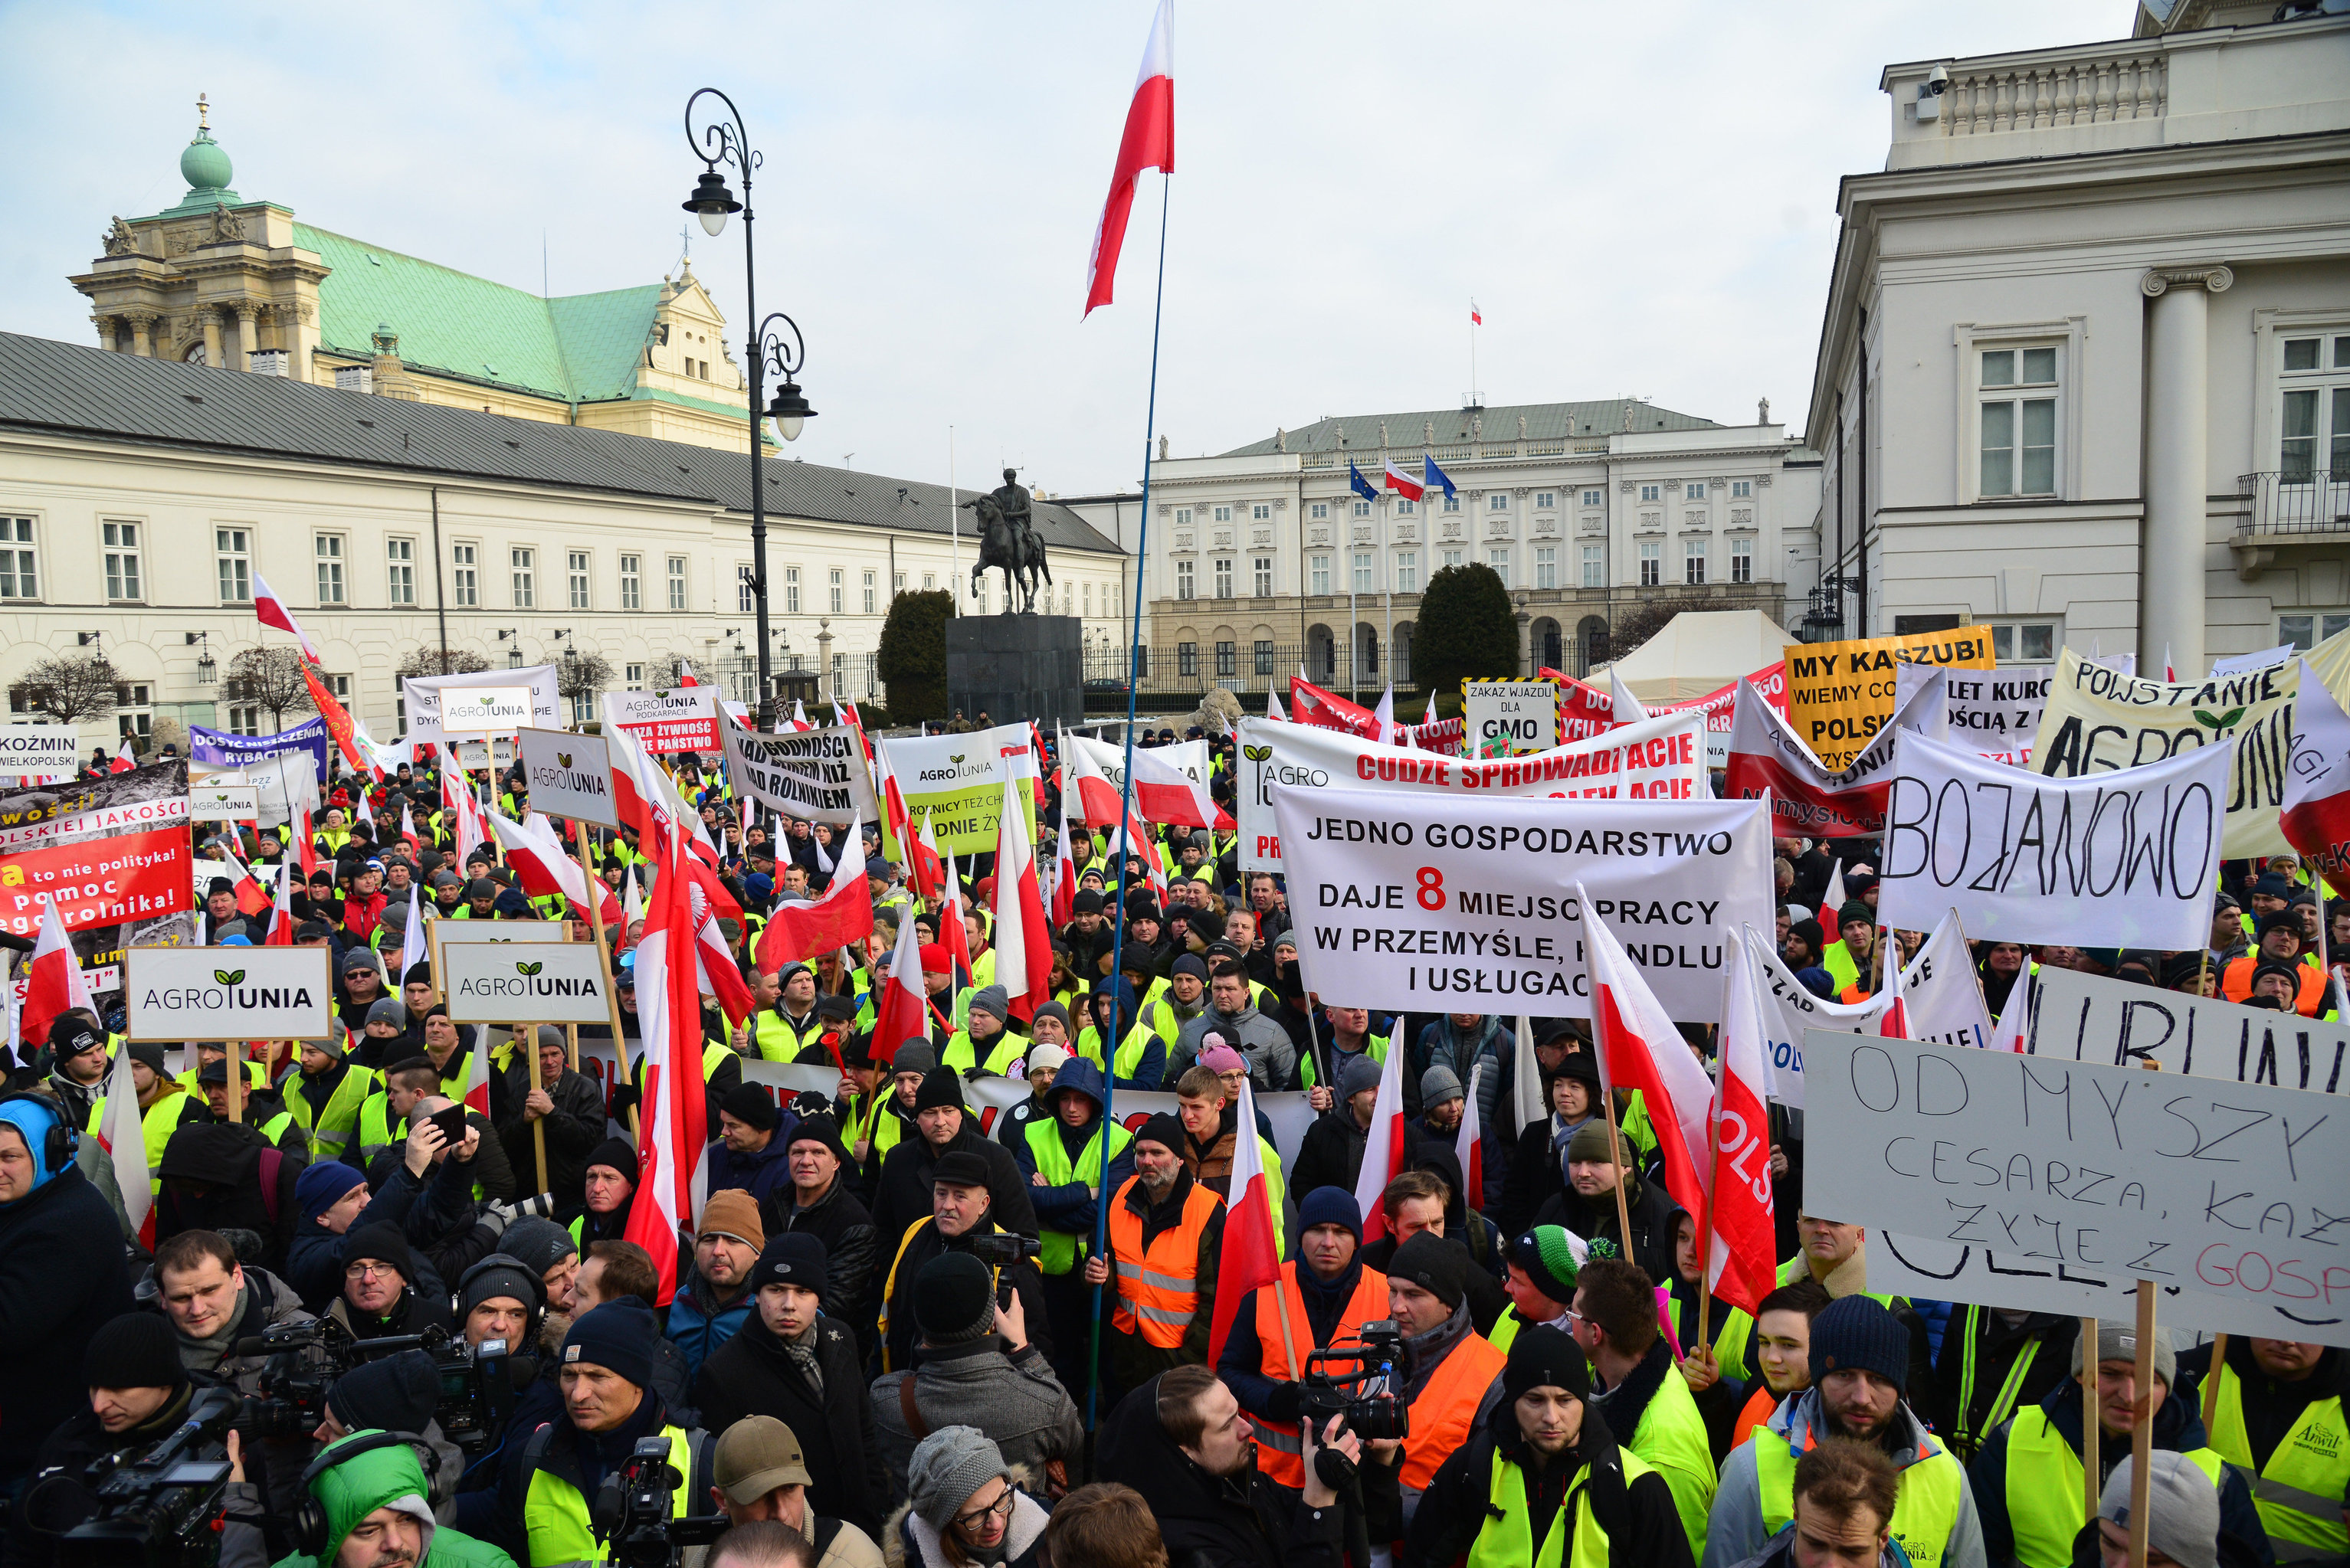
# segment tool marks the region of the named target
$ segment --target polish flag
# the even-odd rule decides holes
[[[2300,694],[2294,722],[2297,727],[2287,759],[2282,801],[2281,828],[2294,851],[2311,859],[2327,885],[2338,895],[2350,896],[2350,716],[2305,659],[2300,663]],[[2328,957],[2336,961],[2345,955],[2333,954]]]
[[[935,900],[941,896],[944,885],[943,864],[937,846],[931,815],[927,813],[920,836],[912,839],[906,865],[917,898],[926,901]]]
[[[252,870],[240,860],[234,851],[224,847],[224,858],[235,871],[234,893],[238,914],[248,919],[270,910],[274,906],[270,891],[263,886]]]
[[[493,808],[486,817],[504,863],[514,871],[525,894],[534,898],[561,895],[573,909],[585,912],[590,888],[578,865],[565,850],[546,816],[534,811],[526,821],[518,823]],[[607,923],[618,919],[621,912],[610,890],[598,885]]]
[[[1578,881],[1576,892],[1585,927],[1584,940],[1603,1076],[1607,1087],[1639,1090],[1664,1157],[1666,1189],[1690,1214],[1700,1213],[1705,1196],[1712,1084]]]
[[[1007,779],[1003,785],[996,848],[993,928],[997,957],[996,981],[1006,992],[1012,1015],[1024,1023],[1033,1018],[1035,1006],[1051,1000],[1050,981],[1052,961],[1049,931],[1025,819],[1025,810],[1016,781]]]
[[[295,873],[291,864],[280,864],[271,920],[264,946],[291,946],[293,941],[294,919],[291,900]],[[411,919],[414,920],[414,912],[411,908]]]
[[[1764,1090],[1763,1028],[1757,991],[1747,972],[1746,943],[1733,943],[1726,977],[1719,1087],[1711,1109],[1714,1119],[1712,1161],[1709,1173],[1707,1282],[1713,1294],[1752,1314],[1776,1283],[1774,1211],[1769,1164],[1770,1137]]]
[[[1218,1260],[1214,1303],[1207,1365],[1215,1366],[1243,1298],[1253,1290],[1272,1286],[1280,1278],[1275,1224],[1257,1137],[1247,1135],[1234,1139],[1229,1203]],[[1253,1129],[1255,1111],[1250,1084],[1243,1079],[1235,1125],[1243,1129]]]
[[[1051,902],[1051,919],[1054,929],[1065,929],[1074,918],[1074,903],[1079,875],[1072,851],[1071,827],[1067,813],[1068,797],[1066,788],[1059,798],[1059,818],[1056,839],[1057,847]]]
[[[1407,1157],[1407,1136],[1403,1098],[1402,1063],[1409,1051],[1390,1049],[1381,1073],[1355,1197],[1363,1220],[1363,1240],[1366,1244],[1388,1234],[1381,1197],[1388,1182],[1404,1168]]]
[[[491,1062],[489,1054],[487,1026],[473,1024],[463,1098],[466,1107],[486,1117],[490,1116],[490,1087]],[[536,1050],[536,1031],[523,1025],[516,1033],[530,1036],[525,1048]]]
[[[1159,0],[1137,78],[1090,261],[1085,315],[1111,301],[1116,271],[1139,172],[1150,167],[1170,175],[1173,169],[1171,0]]]
[[[919,940],[912,919],[901,920],[888,977],[884,979],[877,1004],[872,1039],[876,1060],[894,1058],[897,1049],[910,1040],[930,1038],[928,998],[922,982]]]
[[[46,1044],[51,1023],[57,1015],[76,1007],[96,1009],[74,950],[53,901],[44,896],[42,920],[36,941],[26,965],[26,981],[19,1021],[19,1039],[35,1048]]]
[[[1283,708],[1277,691],[1269,688],[1267,694],[1268,703],[1266,718],[1277,721],[1287,722],[1288,716]]]
[[[1080,821],[1089,826],[1113,826],[1120,821],[1124,807],[1121,794],[1093,747],[1099,746],[1123,762],[1122,751],[1078,735],[1063,735],[1061,753],[1063,763],[1063,809],[1066,814],[1069,794],[1077,795]]]
[[[110,1158],[126,1220],[142,1245],[151,1251],[156,1243],[151,1173],[147,1167],[140,1110],[133,1072],[134,1059],[126,1048],[116,1054],[97,1132],[99,1146]]]
[[[2024,962],[2001,1012],[1987,1044],[1987,1049],[2022,1054],[2028,1049],[2033,986],[2030,956],[2027,950]]]
[[[1391,458],[1385,462],[1383,476],[1384,489],[1400,493],[1407,499],[1417,502],[1422,498],[1425,488],[1423,482],[1411,476],[1399,468]]]
[[[1390,682],[1383,691],[1381,697],[1374,710],[1374,719],[1378,730],[1375,738],[1382,743],[1399,743],[1398,726],[1394,719],[1394,693]]]
[[[794,732],[804,732],[811,730],[813,726],[806,715],[803,703],[799,700],[795,700],[791,716],[787,722],[787,728]]]
[[[421,888],[411,880],[408,912],[404,927],[402,947],[399,957],[400,971],[394,978],[395,995],[398,987],[404,985],[407,973],[417,965],[428,963],[430,951],[429,940],[421,909]]]
[[[310,875],[317,869],[321,862],[315,842],[315,834],[309,807],[306,805],[298,809],[296,823],[297,833],[296,847],[298,862],[306,885]]]
[[[718,921],[723,918],[742,921],[742,912],[710,868],[690,855],[684,857],[684,876],[693,916],[693,929],[701,971],[701,990],[715,998],[726,1018],[739,1022],[751,1016],[755,1002]],[[657,885],[654,902],[658,910],[660,893]]]
[[[400,826],[400,832],[403,839],[413,848],[417,841],[417,837],[410,802],[403,797]]]
[[[1628,689],[1618,673],[1611,667],[1609,674],[1614,722],[1617,724],[1639,722],[1651,716],[1649,710]]]
[[[253,601],[257,620],[262,624],[272,626],[289,633],[296,639],[305,658],[314,664],[320,661],[321,657],[315,645],[296,622],[284,601],[271,590],[258,572],[252,573]]]
[[[1481,1211],[1484,1205],[1484,1185],[1482,1157],[1482,1130],[1478,1099],[1484,1061],[1481,1059],[1473,1066],[1466,1095],[1462,1120],[1456,1137],[1456,1156],[1462,1172],[1468,1208]]]
[[[655,886],[653,915],[635,961],[642,1057],[644,1114],[640,1120],[637,1194],[624,1238],[646,1249],[653,1260],[660,1305],[674,1294],[682,1232],[692,1233],[707,1188],[705,1099],[700,1064],[702,1051],[692,887],[682,841],[672,841]]]
[[[445,761],[442,772],[443,808],[452,821],[457,866],[463,867],[477,846],[489,836],[481,806],[471,792],[463,769],[457,763],[453,748],[443,744]]]
[[[770,917],[761,935],[755,960],[762,973],[776,973],[787,963],[811,961],[816,955],[861,941],[874,930],[875,919],[866,884],[860,820],[853,818],[842,850],[840,867],[825,893],[814,902],[780,905]]]
[[[109,762],[108,770],[109,774],[121,774],[131,770],[138,765],[127,752],[119,752]]]
[[[1471,317],[1472,325],[1482,326],[1482,316],[1472,298],[1471,306]]]
[[[966,912],[961,881],[951,854],[943,860],[943,881],[939,916],[941,941],[950,959],[958,985],[973,983],[973,962],[963,919]]]
[[[2164,680],[2168,683],[2176,683],[2175,667],[2172,659],[2170,646],[2167,641],[2165,649]]]
[[[1132,753],[1131,788],[1133,814],[1148,823],[1232,831],[1235,823],[1211,799],[1208,789],[1153,749],[1139,748]],[[1111,770],[1125,770],[1125,748],[1080,735],[1067,735],[1064,746],[1065,778],[1075,773],[1084,820],[1097,825],[1118,822],[1123,804]]]
[[[1840,940],[1839,920],[1840,911],[1848,898],[1843,877],[1843,862],[1837,860],[1832,864],[1831,878],[1825,890],[1818,914],[1825,944],[1834,944]]]

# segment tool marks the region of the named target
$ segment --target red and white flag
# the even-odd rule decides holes
[[[1074,918],[1074,903],[1079,875],[1072,851],[1071,826],[1068,815],[1068,791],[1064,787],[1059,799],[1055,859],[1051,901],[1051,921],[1055,929],[1065,929]]]
[[[793,732],[805,732],[814,728],[806,717],[802,701],[795,699],[792,713],[786,723],[787,729]]]
[[[1008,779],[1003,784],[996,846],[993,922],[997,983],[1004,989],[1013,1015],[1024,1023],[1033,1018],[1035,1007],[1051,1000],[1050,978],[1052,967],[1050,935],[1026,823],[1026,809],[1016,781]]]
[[[20,1041],[36,1047],[46,1044],[53,1019],[72,1008],[88,1008],[95,1013],[93,1002],[75,951],[54,902],[44,897],[41,927],[26,967],[26,983],[18,1023]]]
[[[1403,1097],[1402,1064],[1408,1050],[1390,1049],[1383,1064],[1355,1196],[1363,1221],[1363,1241],[1367,1244],[1387,1234],[1388,1229],[1381,1199],[1387,1185],[1405,1168],[1408,1138]]]
[[[720,882],[714,871],[689,854],[682,864],[691,906],[700,966],[701,992],[715,997],[727,1019],[739,1023],[750,1016],[756,1003],[720,923],[721,919],[734,919],[739,929],[743,917],[739,906]],[[656,905],[660,892],[656,886]]]
[[[2022,1054],[2026,1053],[2029,1040],[2033,981],[2033,967],[2028,953],[1996,1022],[1987,1044],[1987,1049]]]
[[[293,944],[294,918],[291,901],[295,874],[292,865],[282,863],[278,866],[273,913],[264,945],[288,946]],[[411,908],[411,921],[414,920],[414,912]]]
[[[404,927],[402,946],[399,958],[400,969],[393,982],[395,988],[404,985],[408,972],[417,965],[428,963],[430,951],[429,936],[421,912],[420,886],[411,880],[408,911]]]
[[[1374,709],[1374,720],[1378,726],[1377,740],[1383,743],[1401,743],[1397,732],[1399,728],[1394,720],[1394,693],[1390,682],[1383,691],[1381,697]]]
[[[1472,325],[1482,326],[1482,315],[1472,298],[1471,313]]]
[[[1280,1277],[1275,1223],[1258,1138],[1253,1135],[1235,1137],[1230,1177],[1230,1197],[1217,1266],[1215,1302],[1211,1316],[1208,1365],[1215,1366],[1243,1300],[1250,1291],[1272,1286]],[[1255,1114],[1251,1085],[1243,1077],[1235,1126],[1253,1130]]]
[[[257,620],[262,624],[273,626],[296,637],[305,658],[313,663],[320,662],[321,656],[315,645],[296,621],[287,606],[267,585],[256,570],[252,575],[253,600]]]
[[[309,877],[317,869],[322,861],[317,848],[311,815],[308,806],[305,805],[297,808],[296,818],[297,859],[306,885]]]
[[[1086,313],[1112,300],[1115,275],[1140,171],[1150,167],[1170,175],[1173,169],[1171,0],[1159,1],[1129,106],[1107,195],[1090,258]]]
[[[937,847],[932,817],[927,812],[920,835],[910,842],[910,850],[906,862],[910,882],[917,898],[927,902],[942,898],[944,888],[943,864]]]
[[[2334,894],[2350,898],[2350,717],[2308,661],[2303,659],[2294,720],[2296,730],[2286,762],[2280,822],[2284,837],[2296,852],[2309,858]],[[2331,961],[2339,962],[2345,955],[2330,954]]]
[[[1752,1314],[1776,1283],[1774,1211],[1769,1163],[1771,1144],[1765,1096],[1763,1024],[1756,990],[1746,972],[1746,943],[1731,943],[1720,1039],[1720,1080],[1712,1108],[1714,1151],[1709,1176],[1707,1281],[1713,1294]]]
[[[1841,860],[1832,863],[1831,877],[1824,892],[1817,917],[1823,931],[1824,946],[1840,941],[1840,911],[1848,898],[1845,885]]]
[[[913,919],[901,919],[889,972],[878,999],[872,1039],[876,1060],[893,1059],[899,1048],[910,1040],[930,1040],[929,1003],[922,977],[919,939]]]
[[[468,1108],[486,1117],[490,1115],[490,1085],[492,1067],[488,1045],[488,1028],[484,1025],[471,1025],[472,1037],[463,1099]],[[529,1043],[522,1048],[536,1049],[536,1030],[525,1028],[516,1029],[515,1033],[530,1035]]]
[[[637,1192],[624,1238],[646,1249],[653,1262],[660,1305],[674,1295],[681,1232],[692,1233],[707,1188],[707,1121],[701,1062],[702,1051],[693,893],[682,843],[672,842],[655,885],[653,917],[636,956],[637,996],[640,1026],[643,1115],[640,1120]]]
[[[401,811],[400,833],[403,839],[413,848],[417,841],[411,804],[407,798],[403,796]]]
[[[1611,700],[1614,722],[1618,724],[1639,722],[1651,716],[1649,710],[1628,688],[1612,665],[1609,671]]]
[[[1456,1157],[1461,1168],[1469,1208],[1481,1210],[1484,1208],[1484,1184],[1482,1157],[1482,1128],[1478,1099],[1485,1061],[1481,1059],[1473,1065],[1465,1097],[1462,1119],[1456,1138]]]
[[[1131,753],[1130,792],[1133,814],[1148,823],[1231,831],[1236,825],[1214,802],[1206,784],[1194,779],[1155,749],[1137,748]],[[1097,825],[1117,823],[1123,805],[1112,770],[1126,771],[1127,758],[1124,748],[1080,735],[1064,736],[1064,793],[1068,776],[1075,775],[1084,820]]]
[[[1423,481],[1406,472],[1390,458],[1386,461],[1383,474],[1383,486],[1386,490],[1400,493],[1407,499],[1417,502],[1422,498],[1425,487]]]
[[[518,823],[493,808],[485,815],[504,863],[512,869],[528,898],[563,897],[573,909],[585,912],[590,889],[586,877],[576,861],[567,853],[544,815],[533,812],[526,822]],[[598,884],[607,924],[619,918],[621,912],[609,889]]]
[[[1287,722],[1288,716],[1283,708],[1277,691],[1269,687],[1267,694],[1267,718],[1275,721]]]
[[[97,1132],[99,1144],[110,1159],[126,1220],[142,1245],[151,1251],[156,1243],[151,1177],[147,1166],[140,1108],[133,1072],[134,1059],[127,1048],[116,1054]]]
[[[444,761],[441,772],[443,808],[451,822],[456,848],[456,865],[463,867],[476,847],[487,839],[490,834],[480,804],[472,792],[464,771],[457,761],[453,746],[442,744]]]
[[[811,902],[780,904],[768,919],[756,950],[756,965],[763,973],[777,973],[786,964],[812,960],[814,956],[860,941],[874,930],[874,917],[866,878],[860,820],[853,818],[843,844],[838,867],[823,896]]]
[[[1105,742],[1091,742],[1086,737],[1066,733],[1062,738],[1061,753],[1063,763],[1063,810],[1066,815],[1069,795],[1076,794],[1079,819],[1089,826],[1114,826],[1120,820],[1123,810],[1122,795],[1093,746],[1100,745],[1108,750]]]
[[[943,883],[939,914],[941,943],[949,956],[957,987],[973,983],[973,961],[964,920],[967,912],[959,875],[952,855],[948,855],[943,861]]]

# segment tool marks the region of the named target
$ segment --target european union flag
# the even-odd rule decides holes
[[[1357,494],[1367,501],[1376,502],[1379,499],[1379,493],[1360,472],[1354,462],[1349,460],[1350,489]]]
[[[1441,488],[1448,498],[1455,496],[1457,493],[1454,483],[1434,462],[1431,456],[1423,455],[1425,483],[1428,488]]]

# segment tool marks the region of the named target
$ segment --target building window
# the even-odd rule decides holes
[[[1358,594],[1375,592],[1375,580],[1374,554],[1369,551],[1356,551],[1353,555],[1352,576],[1353,591]]]
[[[1707,487],[1704,482],[1689,482],[1684,488],[1685,498],[1693,501],[1705,499],[1707,494]]]
[[[2283,340],[2283,372],[2289,379],[2282,394],[2279,479],[2286,483],[2309,483],[2322,469],[2336,485],[2350,481],[2350,335],[2330,339],[2332,366],[2325,365],[2328,340],[2314,337]]]
[[[568,599],[568,608],[584,611],[589,607],[590,587],[590,554],[586,551],[574,550],[567,553]]]
[[[1605,587],[1604,546],[1587,545],[1581,547],[1581,587],[1585,588],[1600,588]]]
[[[1639,544],[1639,587],[1653,587],[1661,586],[1661,541],[1645,541]]]
[[[1313,596],[1328,596],[1331,591],[1331,557],[1326,555],[1317,555],[1309,558],[1309,594]]]
[[[1195,563],[1191,560],[1180,560],[1176,563],[1176,597],[1180,600],[1193,600],[1196,597]]]
[[[1271,639],[1255,639],[1253,645],[1253,673],[1259,676],[1269,676],[1274,673],[1274,644]]]
[[[223,603],[239,604],[251,602],[250,533],[244,528],[221,527],[214,530],[219,593]],[[13,552],[0,550],[0,597],[33,597],[30,550],[22,551],[23,565],[14,572],[16,587],[9,586],[11,574],[5,569],[5,557]],[[26,527],[20,538],[29,541],[29,520],[17,520]]]
[[[1093,604],[1094,585],[1089,581],[1083,585],[1083,614],[1089,618],[1094,614]],[[1269,593],[1270,588],[1260,590],[1261,594]],[[1105,591],[1105,607],[1107,604],[1107,597]]]
[[[1505,547],[1492,547],[1488,551],[1488,564],[1500,579],[1502,586],[1506,588],[1511,586],[1510,568],[1510,551]]]
[[[1684,540],[1684,582],[1686,586],[1702,586],[1707,580],[1708,540],[1700,538]]]
[[[868,615],[877,613],[877,573],[868,568],[861,573],[861,594],[862,612]]]
[[[904,592],[906,588],[908,575],[905,571],[893,572],[892,595]]]
[[[1509,510],[1510,499],[1506,493],[1494,493],[1488,495],[1488,511],[1496,512]]]
[[[934,573],[925,572],[922,577],[922,587],[924,591],[932,591],[936,589],[936,576]]]
[[[1372,514],[1372,506],[1368,501],[1357,500],[1352,504],[1352,515],[1358,518],[1369,517]]]
[[[645,666],[641,663],[629,663],[624,666],[624,679],[628,691],[642,691],[643,687]]]
[[[1266,521],[1270,519],[1271,510],[1269,504],[1253,504],[1252,507],[1252,518],[1255,521]]]
[[[1274,597],[1274,556],[1259,556],[1253,558],[1253,596],[1260,598]],[[1087,613],[1090,614],[1090,584],[1087,588]]]
[[[1752,491],[1752,481],[1732,481],[1731,491],[1732,499],[1751,498]]]
[[[1215,672],[1218,678],[1230,678],[1236,675],[1236,645],[1232,640],[1221,639],[1215,643]]]
[[[1451,548],[1441,551],[1441,569],[1450,569],[1461,567],[1465,562],[1465,551],[1456,548]]]
[[[1534,587],[1539,589],[1554,589],[1558,587],[1557,552],[1555,546],[1536,546],[1534,551],[1535,576]]]
[[[387,543],[388,602],[394,606],[413,606],[416,602],[414,556],[415,548],[414,541],[402,538],[390,538]]]
[[[323,606],[345,604],[344,539],[338,535],[318,535],[314,539],[318,605]]]
[[[1981,494],[1985,497],[2055,493],[2056,487],[2055,454],[2057,351],[2054,347],[1984,350],[1981,355]],[[2029,395],[2029,389],[2042,389],[2042,395]]]
[[[143,598],[140,535],[140,524],[128,521],[107,521],[102,525],[108,598],[114,602],[133,602]]]
[[[753,585],[748,577],[747,567],[738,567],[737,581],[738,614],[750,615],[755,614],[757,597]]]
[[[1196,641],[1179,641],[1177,646],[1179,675],[1194,676],[1198,675],[1198,646]]]
[[[1229,557],[1218,557],[1212,563],[1214,577],[1214,597],[1219,599],[1228,599],[1233,597],[1234,561]]]
[[[1416,504],[1409,497],[1398,497],[1394,504],[1395,514],[1399,516],[1410,516],[1416,514]]]
[[[1213,508],[1212,516],[1214,523],[1228,523],[1232,521],[1232,508],[1227,505],[1218,505]]]
[[[1175,510],[1175,525],[1179,528],[1189,528],[1191,524],[1191,509],[1187,506],[1178,506]]]
[[[669,556],[666,562],[668,605],[671,611],[682,611],[688,608],[688,561],[684,556]]]
[[[535,607],[535,549],[518,547],[510,549],[510,564],[513,607],[522,609]]]
[[[2350,628],[2350,611],[2330,610],[2324,611],[2283,614],[2278,617],[2278,642],[2306,651],[2319,641]]]
[[[1538,509],[1553,509],[1555,504],[1555,497],[1554,493],[1545,491],[1537,493],[1535,496],[1535,504]]]
[[[1394,571],[1395,591],[1401,593],[1414,593],[1420,590],[1417,551],[1403,551],[1396,556]]]
[[[829,611],[835,614],[843,613],[845,598],[844,572],[843,568],[834,567],[828,569],[827,585]]]
[[[1639,499],[1644,502],[1654,502],[1660,499],[1660,487],[1656,484],[1642,484],[1639,490]]]
[[[1317,503],[1311,504],[1310,514],[1311,520],[1321,521],[1326,520],[1329,514],[1327,503]]]
[[[1737,537],[1731,541],[1731,581],[1734,584],[1751,584],[1753,580],[1753,539],[1746,537]]]
[[[468,543],[458,543],[452,545],[452,601],[458,607],[480,607],[477,546]],[[223,570],[224,586],[227,567],[224,561]],[[224,586],[224,597],[227,590]]]
[[[1460,503],[1458,495],[1448,492],[1444,498],[1441,510],[1448,514],[1457,514],[1460,510]]]
[[[641,610],[641,557],[635,554],[621,554],[619,558],[620,597],[620,608],[625,611]]]
[[[1596,507],[1603,504],[1603,493],[1596,489],[1586,489],[1581,493],[1581,505],[1587,507]]]
[[[260,733],[260,707],[256,704],[230,705],[226,710],[228,716],[228,728],[231,733],[254,737]]]
[[[799,614],[801,607],[800,583],[800,568],[795,565],[784,567],[785,609],[786,614]],[[930,586],[928,577],[925,586]]]
[[[2051,621],[1991,622],[1992,649],[1995,663],[2053,664],[2061,636],[2058,623]]]

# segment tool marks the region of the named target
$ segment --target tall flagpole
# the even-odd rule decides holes
[[[1147,403],[1145,465],[1136,558],[1134,603],[1128,667],[1128,696],[1120,812],[1129,824],[1134,816],[1128,804],[1133,794],[1134,740],[1137,713],[1137,670],[1145,587],[1150,484],[1155,447],[1155,396],[1163,306],[1164,275],[1171,175],[1162,171],[1162,216],[1154,308],[1150,379]],[[1119,1017],[1114,982],[1109,1026],[1104,1037],[1103,1128],[1105,1176],[1110,1149],[1107,1128],[1113,1126],[1114,1066],[1125,1021]],[[1093,1289],[1091,1334],[1087,1364],[1087,1428],[1093,1430],[1098,1397],[1103,1285]],[[1114,926],[1112,981],[1122,976],[1122,951],[1128,889],[1121,888]],[[1105,1186],[1097,1205],[1092,1256],[1106,1257],[1107,1224],[1110,1196]],[[1137,850],[1129,833],[1127,853]]]
[[[950,424],[951,560],[950,592],[954,607],[953,615],[960,616],[962,591],[959,564],[959,493],[955,480],[955,433],[953,425]]]

